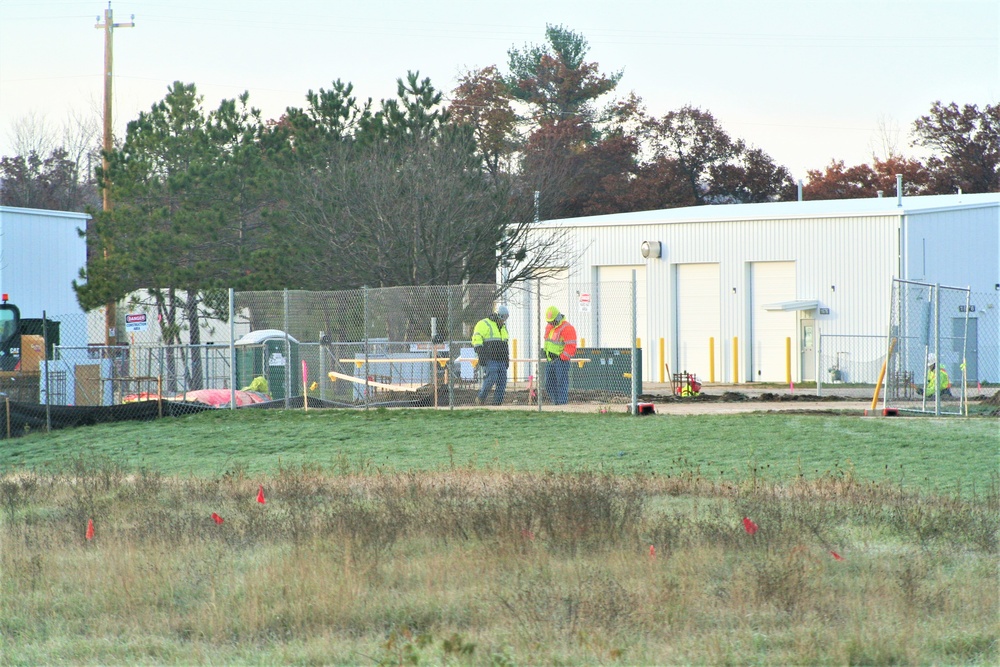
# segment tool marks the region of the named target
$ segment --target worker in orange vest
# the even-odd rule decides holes
[[[545,385],[546,393],[556,406],[568,403],[569,377],[569,360],[576,354],[577,344],[577,335],[575,329],[565,318],[556,306],[550,306],[546,311],[546,317],[547,325],[545,330],[543,351],[548,362],[545,375]]]

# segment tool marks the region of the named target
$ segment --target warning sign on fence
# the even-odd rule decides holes
[[[142,332],[147,330],[148,322],[146,313],[130,313],[125,316],[126,330],[128,332]]]
[[[579,313],[591,313],[591,295],[588,293],[580,293],[579,296]]]

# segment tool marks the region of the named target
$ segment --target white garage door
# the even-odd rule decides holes
[[[722,347],[721,337],[720,274],[718,264],[714,263],[677,265],[676,348],[676,356],[671,373],[687,372],[695,374],[703,381],[709,381],[711,372],[710,341],[714,337],[716,370],[721,371],[719,363]]]
[[[587,341],[588,346],[620,348],[632,347],[632,271],[636,271],[636,332],[647,357],[653,353],[651,344],[646,339],[646,268],[643,264],[634,266],[598,266],[598,294],[595,300],[595,312],[599,312],[593,327],[597,335],[597,341]]]
[[[795,262],[758,262],[751,265],[752,303],[751,313],[752,323],[751,357],[748,361],[752,374],[747,380],[769,382],[784,382],[786,378],[786,338],[791,337],[793,343],[797,340],[796,323],[796,311],[766,311],[762,308],[766,304],[794,300],[796,296]],[[792,355],[792,363],[795,364],[797,355]],[[794,378],[796,373],[794,366],[792,372]]]

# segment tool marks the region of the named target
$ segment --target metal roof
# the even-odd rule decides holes
[[[719,222],[739,220],[788,219],[875,216],[898,216],[952,209],[982,207],[1000,207],[1000,193],[936,195],[903,197],[901,207],[896,197],[759,203],[707,205],[562,219],[545,221],[541,224],[561,227],[651,224],[693,222]]]

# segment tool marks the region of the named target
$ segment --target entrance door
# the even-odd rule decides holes
[[[800,321],[800,344],[801,356],[800,366],[801,374],[800,381],[813,381],[816,379],[815,368],[815,343],[814,339],[815,323],[814,319],[804,319]]]

